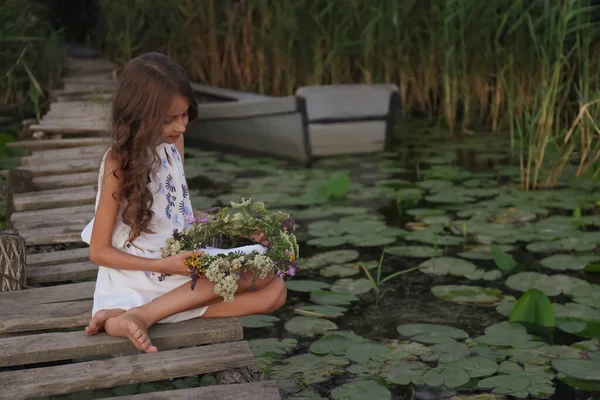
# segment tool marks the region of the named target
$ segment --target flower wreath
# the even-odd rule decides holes
[[[214,292],[226,301],[232,301],[238,288],[238,280],[248,272],[252,273],[252,288],[256,290],[255,282],[257,278],[265,278],[270,271],[275,269],[279,278],[286,275],[294,276],[299,267],[297,261],[299,249],[295,235],[295,224],[288,214],[279,211],[269,212],[262,202],[242,198],[240,203],[231,202],[231,208],[224,208],[215,215],[193,219],[190,226],[181,232],[174,230],[173,237],[167,239],[165,247],[161,249],[162,257],[172,256],[184,251],[199,251],[195,256],[187,258],[185,262],[191,274],[192,291],[200,277],[205,277],[215,284]],[[269,242],[264,254],[254,251],[248,254],[234,252],[227,254],[207,255],[202,249],[221,239],[228,240],[229,249],[245,244],[255,231],[263,232]],[[160,280],[164,279],[165,275],[161,275]]]

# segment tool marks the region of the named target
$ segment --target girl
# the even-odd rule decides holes
[[[99,266],[91,320],[85,330],[90,335],[104,329],[109,335],[129,338],[138,349],[148,352],[157,352],[148,336],[148,328],[155,323],[174,322],[195,318],[231,317],[272,312],[284,305],[286,297],[285,283],[271,273],[267,278],[256,280],[257,291],[250,291],[251,276],[240,279],[238,293],[232,302],[224,302],[214,294],[212,283],[206,279],[198,280],[195,289],[191,291],[189,275],[183,261],[194,253],[188,252],[162,259],[159,251],[174,229],[184,230],[198,212],[193,211],[183,169],[183,137],[187,124],[197,116],[197,104],[189,82],[183,69],[168,57],[158,53],[148,53],[131,60],[126,65],[112,103],[112,145],[103,158],[99,174],[95,216],[82,233],[83,240],[89,244],[90,260]],[[253,251],[264,252],[265,248],[257,244],[236,249],[247,253]],[[252,240],[267,245],[264,234],[256,234]],[[205,251],[211,255],[227,251],[209,248]],[[172,274],[159,282],[160,274]]]

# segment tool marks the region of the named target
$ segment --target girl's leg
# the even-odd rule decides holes
[[[106,321],[110,318],[115,317],[125,312],[125,310],[118,308],[114,309],[106,309],[100,310],[93,316],[88,325],[85,329],[85,332],[89,335],[95,334],[102,330]]]
[[[159,321],[167,317],[178,313],[218,302],[220,298],[214,294],[214,284],[206,279],[202,279],[197,282],[195,289],[191,291],[190,284],[185,284],[149,303],[142,306],[133,308],[122,314],[108,319],[105,323],[105,330],[110,336],[128,337],[138,349],[148,352],[154,352],[158,349],[151,344],[147,334],[147,329]],[[282,279],[274,278],[272,274],[265,280],[257,280],[256,285],[258,289],[254,295],[261,297],[262,308],[258,307],[259,303],[255,300],[251,308],[253,313],[267,312],[280,303],[281,289],[275,291],[277,287],[285,289]],[[252,277],[249,273],[248,280],[240,280],[238,293],[236,297],[247,292],[250,288]],[[278,285],[271,288],[266,293],[265,289],[273,284]],[[281,280],[280,284],[274,283]]]
[[[212,304],[201,318],[214,318],[237,317],[256,314],[270,313],[275,311],[285,304],[287,296],[287,291],[285,283],[282,279],[275,279],[266,287],[256,292],[249,291],[237,294],[232,302],[226,302],[222,301]]]

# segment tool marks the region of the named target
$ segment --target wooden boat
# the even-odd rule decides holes
[[[294,96],[274,97],[225,89],[199,84],[192,84],[199,102],[199,119],[189,126],[186,135],[186,144],[192,145],[207,143],[293,159],[308,164],[313,158],[344,154],[369,153],[383,150],[390,137],[395,115],[400,103],[398,89],[395,85],[387,84],[366,85],[362,84],[299,87]]]

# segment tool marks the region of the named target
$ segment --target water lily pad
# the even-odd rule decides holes
[[[433,247],[423,246],[395,246],[391,247],[387,247],[385,250],[386,253],[397,256],[415,258],[428,258],[433,257],[440,256],[444,253],[441,249],[437,249]]]
[[[438,361],[441,363],[451,363],[466,357],[470,354],[470,349],[466,344],[453,341],[446,341],[448,342],[439,343],[431,347],[432,353],[420,356],[422,360],[427,362]]]
[[[433,191],[439,191],[441,190],[450,188],[454,186],[453,182],[448,180],[444,180],[430,179],[431,180],[427,180],[420,182],[417,183],[417,186],[421,187],[421,188]]]
[[[582,380],[593,381],[600,381],[600,360],[565,359],[557,359],[552,362],[552,367],[557,371],[565,374],[570,377]]]
[[[586,354],[578,349],[569,346],[549,345],[541,342],[541,346],[524,349],[522,348],[518,349],[514,348],[506,351],[512,361],[527,365],[549,366],[553,360],[561,358],[580,359],[587,358]]]
[[[546,241],[530,243],[527,247],[528,251],[536,253],[545,253],[569,251],[575,251],[579,252],[592,251],[597,247],[596,243],[584,241],[578,238],[566,238],[561,240],[551,241]]]
[[[358,378],[365,378],[370,377],[379,376],[379,371],[382,365],[382,361],[373,361],[371,360],[369,361],[351,365],[346,368],[346,371],[352,374],[358,375]]]
[[[352,276],[356,275],[360,273],[360,268],[356,265],[341,265],[335,264],[337,265],[331,265],[320,270],[319,272],[321,276],[328,277],[345,277]]]
[[[340,292],[349,293],[354,295],[358,295],[366,293],[373,289],[371,281],[365,278],[354,279],[344,278],[345,279],[340,279],[333,283],[331,287],[331,291],[336,292]]]
[[[546,268],[554,270],[580,270],[584,269],[588,262],[585,258],[581,258],[573,255],[563,254],[556,254],[558,255],[553,255],[540,260],[540,264]]]
[[[286,281],[286,285],[288,290],[300,292],[309,292],[317,290],[327,289],[330,285],[326,282],[310,280],[297,280],[293,279],[295,280],[290,280]]]
[[[435,295],[443,300],[460,304],[474,304],[488,306],[496,306],[504,299],[504,295],[500,290],[476,286],[458,285],[442,285],[438,286],[434,286],[431,290]]]
[[[526,391],[532,383],[532,381],[527,375],[500,375],[484,379],[477,383],[477,388],[485,390],[492,390],[492,393],[508,395]]]
[[[288,358],[280,365],[273,365],[270,371],[270,375],[278,381],[291,378],[295,379],[298,375],[304,384],[309,384],[321,382],[328,380],[333,376],[343,374],[345,366],[349,364],[349,360],[345,357],[330,355],[320,356],[310,353],[293,356]]]
[[[290,397],[287,397],[292,399],[311,400],[328,400],[328,398],[320,396],[318,393],[310,389],[303,389],[302,391],[295,393]]]
[[[383,364],[381,368],[381,377],[387,382],[391,384],[406,385],[412,384],[419,385],[423,384],[421,377],[430,367],[423,363],[414,361],[411,362],[407,361],[390,361]]]
[[[272,326],[274,322],[280,321],[280,319],[274,316],[266,315],[250,315],[248,316],[239,317],[238,320],[242,327],[247,328],[255,328],[268,327]]]
[[[472,395],[460,395],[454,396],[449,400],[506,400],[508,399],[504,396],[500,395],[488,394],[476,394]]]
[[[318,340],[312,343],[309,348],[309,351],[315,354],[320,355],[332,354],[337,356],[341,356],[345,355],[347,348],[355,344],[356,342],[341,335],[331,334],[322,337]]]
[[[575,292],[581,288],[590,284],[583,280],[569,276],[559,274],[550,276],[534,272],[522,272],[511,276],[506,280],[506,285],[512,289],[524,292],[532,288],[539,289],[549,296],[556,296],[562,293],[568,295]]]
[[[485,335],[472,339],[477,343],[492,346],[527,348],[541,346],[543,342],[534,342],[534,337],[528,334],[526,329],[523,325],[516,323],[503,322],[492,325],[485,329]]]
[[[388,400],[392,399],[392,394],[388,389],[370,380],[359,380],[359,381],[348,383],[335,388],[331,392],[332,399],[337,400],[362,400],[366,399],[379,400]]]
[[[393,350],[389,353],[384,354],[383,357],[390,360],[402,360],[407,358],[416,359],[415,357],[421,357],[429,355],[433,353],[433,350],[429,347],[420,343],[416,342],[409,342],[395,340],[388,344]]]
[[[446,235],[440,234],[438,228],[433,229],[432,230],[430,226],[427,230],[421,231],[415,231],[404,236],[406,240],[429,244],[439,246],[455,246],[461,244],[466,240],[462,237]]]
[[[249,346],[253,353],[255,357],[259,357],[267,355],[283,355],[290,352],[296,347],[298,343],[296,339],[289,338],[281,339],[281,340],[274,338],[266,338],[264,339],[254,339],[248,341]]]
[[[312,291],[310,297],[311,301],[321,305],[336,305],[340,306],[347,305],[354,301],[358,301],[358,297],[347,293],[324,291]]]
[[[398,326],[397,329],[401,335],[409,337],[415,341],[424,343],[433,344],[448,342],[453,342],[457,339],[465,339],[470,336],[464,331],[460,329],[447,326],[431,324],[407,324]]]
[[[438,216],[442,216],[446,214],[446,211],[441,209],[416,208],[414,209],[410,209],[405,212],[409,215],[411,215],[417,217]]]
[[[324,247],[335,247],[340,246],[348,242],[346,236],[332,236],[330,237],[318,237],[307,241],[307,244],[311,246]]]
[[[310,305],[306,306],[299,307],[293,310],[298,314],[322,318],[335,318],[343,316],[347,308],[337,306],[329,305]]]
[[[310,337],[329,331],[337,329],[337,325],[329,320],[318,318],[303,316],[298,316],[287,321],[284,326],[286,330],[296,335]]]
[[[420,264],[420,268],[422,272],[433,275],[443,275],[464,276],[472,273],[477,269],[476,265],[468,261],[452,257],[441,257],[428,260]]]
[[[496,361],[492,359],[487,357],[477,356],[468,357],[462,358],[456,361],[452,362],[452,365],[460,368],[464,370],[468,373],[471,378],[481,378],[491,376],[496,373],[498,369],[498,365]]]
[[[488,270],[490,271],[485,271],[482,277],[483,280],[486,281],[493,281],[501,278],[502,276],[502,274],[500,270]]]
[[[382,344],[374,342],[362,342],[364,343],[355,344],[347,348],[345,354],[351,361],[358,362],[366,362],[370,360],[377,361],[383,361],[382,355],[383,356],[391,351],[390,348]]]
[[[393,243],[397,240],[396,237],[379,234],[372,234],[370,235],[350,235],[347,238],[347,242],[357,247],[375,247],[382,246]]]
[[[600,285],[593,284],[581,287],[571,293],[572,299],[577,303],[600,309]]]
[[[358,258],[360,254],[357,250],[335,250],[317,254],[308,259],[302,262],[302,267],[308,269],[315,269],[329,265],[338,264],[343,264],[354,260]]]
[[[498,247],[505,252],[513,251],[514,247],[509,245],[498,245],[494,246],[488,245],[483,245],[472,248],[466,252],[462,252],[458,254],[461,257],[473,260],[493,260],[492,251],[492,247]]]
[[[454,388],[462,386],[469,382],[470,378],[469,374],[463,369],[459,367],[450,365],[440,366],[429,370],[424,373],[421,378],[426,385],[433,388],[443,386],[450,388]]]

